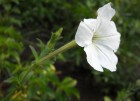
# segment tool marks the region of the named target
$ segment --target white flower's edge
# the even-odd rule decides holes
[[[78,45],[82,47],[84,47],[92,43],[92,39],[93,33],[92,32],[88,27],[82,20],[79,25],[75,36],[75,40]]]
[[[109,3],[108,3],[101,7],[97,10],[97,16],[98,14],[97,19],[104,19],[111,20],[112,18],[115,14],[115,8],[114,10],[111,6],[111,2]]]
[[[102,72],[103,72],[103,69],[101,65],[100,66],[100,62],[97,57],[98,57],[98,54],[94,45],[92,44],[89,45],[85,47],[84,46],[84,50],[86,54],[87,61],[91,67],[92,67],[96,70]]]

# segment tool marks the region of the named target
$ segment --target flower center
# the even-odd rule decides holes
[[[93,42],[99,38],[97,35],[97,32],[94,32],[92,39],[92,43]]]

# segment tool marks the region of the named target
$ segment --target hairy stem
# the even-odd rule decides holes
[[[38,61],[37,60],[37,64],[41,64],[45,61],[50,59],[54,57],[60,53],[64,52],[76,46],[77,45],[75,41],[76,40],[74,40],[70,42],[61,47],[53,52],[44,57]]]

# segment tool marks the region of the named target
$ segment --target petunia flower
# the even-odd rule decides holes
[[[79,46],[84,47],[84,51],[86,52],[87,58],[87,62],[95,69],[99,71],[103,71],[103,68],[105,68],[113,72],[114,71],[116,71],[116,65],[118,61],[118,57],[113,53],[116,52],[119,46],[120,42],[120,33],[117,31],[115,23],[112,20],[111,22],[111,18],[115,15],[115,10],[111,7],[111,3],[109,3],[98,9],[97,13],[98,15],[96,19],[84,19],[84,21],[81,21],[79,25],[78,29],[76,33],[75,40],[76,42]]]

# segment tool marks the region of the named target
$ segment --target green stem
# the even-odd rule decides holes
[[[76,46],[77,45],[75,41],[75,40],[72,41],[63,46],[51,53],[44,57],[39,60],[40,61],[35,62],[35,64],[34,63],[32,64],[22,79],[21,78],[20,84],[23,84],[24,86],[25,81],[27,76],[33,68],[34,66],[35,65],[37,64],[38,65],[42,64],[43,62],[50,59],[54,57],[60,53],[64,52]],[[6,96],[2,101],[6,101],[6,99],[9,99],[12,94],[15,93],[16,89],[14,89],[8,96],[7,94],[7,98]]]
[[[54,57],[60,53],[61,53],[68,50],[69,49],[70,49],[76,46],[77,45],[75,41],[75,40],[72,41],[63,46],[51,53],[46,56],[35,62],[35,64],[33,63],[28,70],[24,76],[21,80],[21,83],[24,84],[24,82],[26,78],[26,77],[33,68],[34,66],[34,65],[38,64],[36,65],[40,65],[45,61]]]
[[[64,52],[76,46],[77,45],[75,41],[75,40],[72,41],[63,46],[51,53],[44,57],[38,61],[37,60],[37,64],[41,64],[45,61],[50,59],[54,57],[60,53]]]

